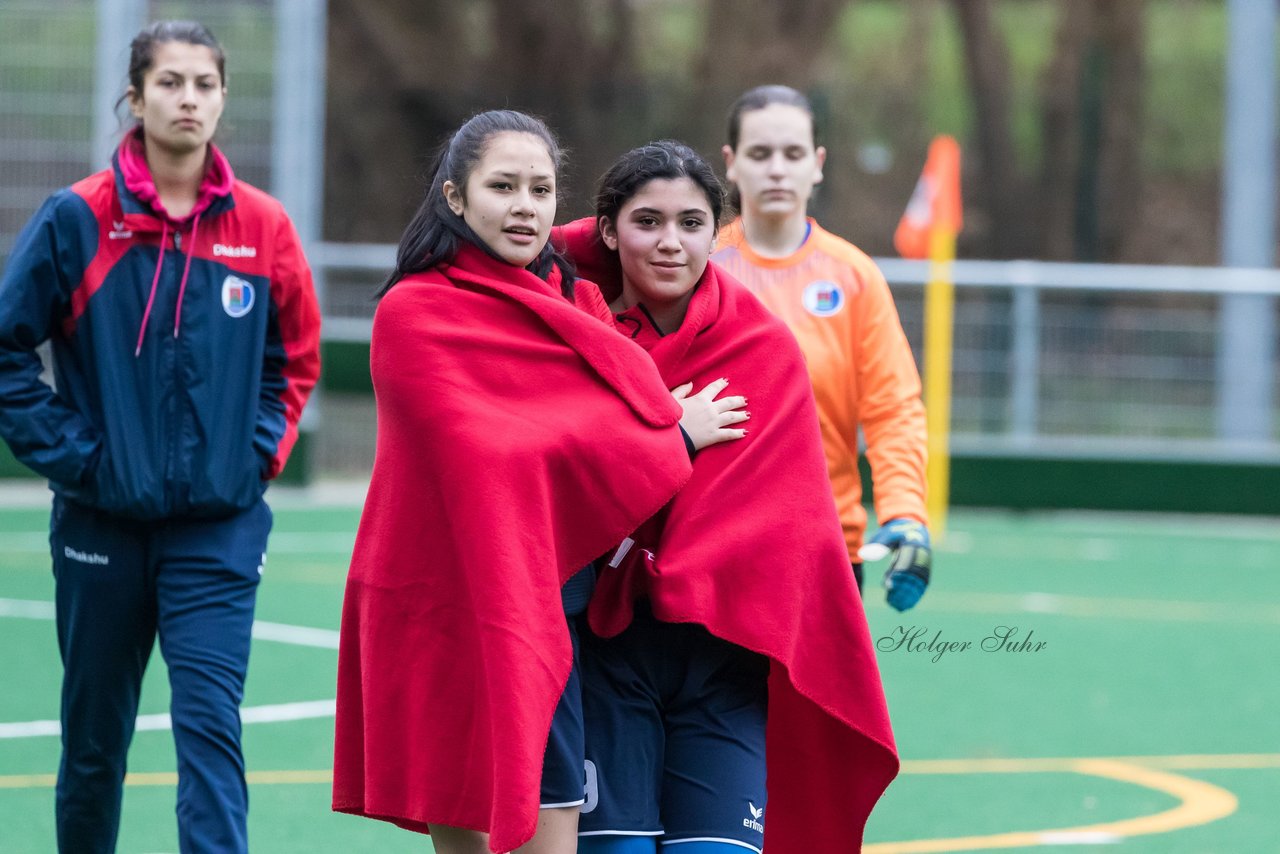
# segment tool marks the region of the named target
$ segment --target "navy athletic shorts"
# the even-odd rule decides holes
[[[587,732],[587,798],[579,822],[580,836],[637,835],[657,837],[663,845],[697,841],[719,841],[759,851],[763,842],[768,659],[715,637],[700,625],[663,623],[655,619],[643,602],[638,604],[634,622],[615,639],[600,639],[581,622],[583,693]]]
[[[582,805],[585,797],[585,750],[579,639],[576,617],[584,611],[595,585],[595,569],[589,566],[572,577],[562,588],[562,599],[573,648],[573,665],[567,684],[554,713],[544,759],[540,796],[540,808],[562,808]]]

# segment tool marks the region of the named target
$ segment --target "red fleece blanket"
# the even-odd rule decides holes
[[[571,668],[571,648],[559,595],[560,584],[667,503],[689,476],[689,463],[677,425],[680,410],[642,350],[560,296],[559,288],[466,246],[450,267],[404,278],[381,299],[374,321],[371,362],[378,412],[377,455],[347,582],[339,657],[333,807],[426,833],[428,822],[488,831],[493,851],[509,851],[529,840],[536,828],[542,761],[553,711]],[[582,301],[600,304],[587,285]]]
[[[644,591],[651,599],[655,616],[665,621],[701,623],[717,636],[771,658],[766,745],[768,794],[764,850],[771,854],[821,854],[859,850],[867,816],[898,770],[898,761],[871,638],[829,488],[815,405],[801,353],[790,332],[733,278],[710,263],[691,300],[681,328],[650,341],[650,353],[669,387],[692,381],[696,390],[722,375],[730,380],[728,393],[746,395],[751,416],[747,438],[703,449],[696,457],[692,478],[671,503],[656,542],[637,542],[657,554],[654,562],[628,561],[629,572],[602,572],[590,610],[591,625],[600,635],[614,636],[630,622],[633,597]],[[566,226],[555,235],[585,276],[601,283],[606,296],[619,285],[616,256],[604,250],[589,219]]]

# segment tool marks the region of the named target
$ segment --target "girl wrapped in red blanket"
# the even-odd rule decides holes
[[[722,189],[707,164],[682,144],[661,141],[625,154],[602,179],[595,219],[561,228],[558,238],[586,276],[600,282],[622,332],[646,349],[669,386],[729,376],[751,411],[748,437],[698,452],[691,479],[662,513],[631,536],[636,543],[615,568],[603,568],[592,603],[582,653],[587,734],[588,792],[580,823],[581,854],[654,851],[654,841],[679,842],[690,852],[761,850],[774,854],[812,854],[858,850],[867,816],[897,771],[898,761],[873,648],[827,479],[814,400],[798,346],[789,331],[737,282],[708,262],[722,205]]]
[[[691,473],[679,419],[687,410],[694,446],[729,438],[724,403],[710,400],[719,389],[675,400],[641,350],[574,304],[608,312],[593,285],[573,282],[572,272],[547,243],[556,206],[557,146],[543,123],[517,112],[495,111],[473,116],[440,151],[426,199],[402,239],[396,268],[383,291],[374,322],[371,363],[378,413],[377,455],[347,582],[339,654],[333,808],[433,834],[436,852],[573,852],[584,783],[580,698],[573,666],[575,642],[564,613],[580,569],[669,501]]]

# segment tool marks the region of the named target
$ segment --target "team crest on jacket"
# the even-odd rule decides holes
[[[805,287],[802,296],[803,305],[811,314],[821,317],[828,317],[836,314],[844,308],[845,296],[842,288],[838,283],[828,280],[815,280]]]
[[[253,307],[255,295],[253,286],[248,282],[233,275],[228,275],[222,284],[221,295],[222,306],[227,314],[233,318],[239,318],[249,313]]]

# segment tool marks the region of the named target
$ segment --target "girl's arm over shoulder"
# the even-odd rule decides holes
[[[672,390],[673,395],[684,411],[680,421],[680,427],[695,451],[712,445],[745,438],[747,430],[731,426],[747,421],[751,414],[744,409],[747,403],[746,397],[733,395],[716,398],[729,384],[729,379],[721,378],[710,383],[696,394],[691,394],[693,383],[686,383]]]
[[[591,316],[595,317],[611,327],[613,326],[613,317],[606,300],[598,287],[593,282],[580,278],[575,281],[574,288],[574,299],[575,305]]]

